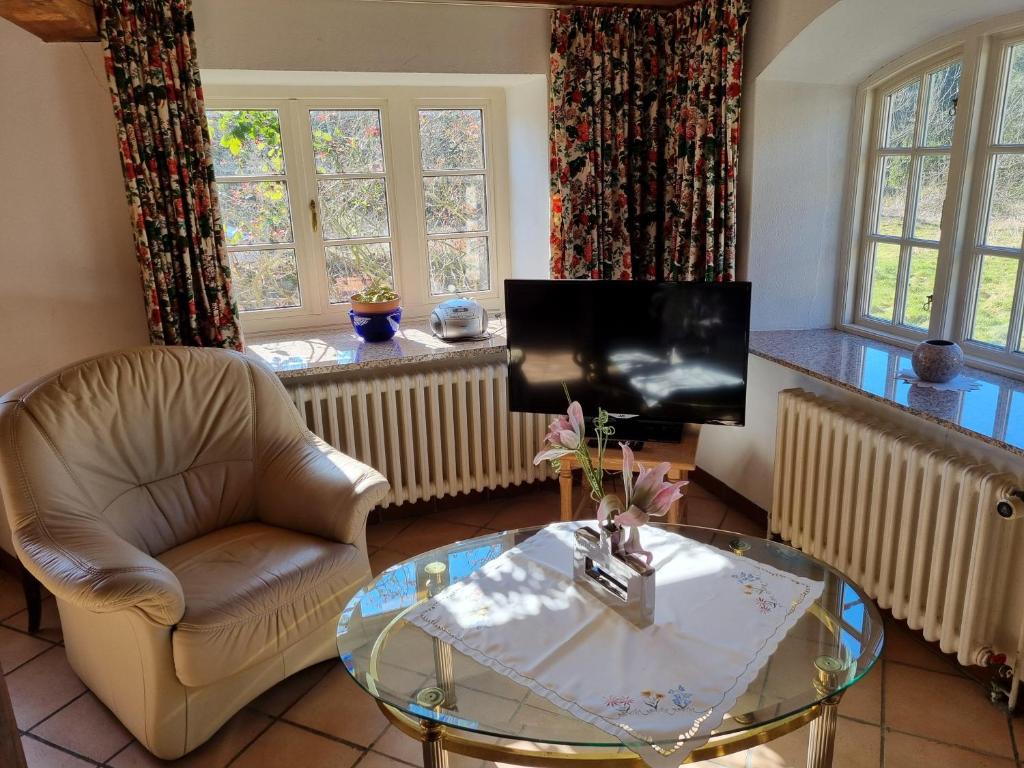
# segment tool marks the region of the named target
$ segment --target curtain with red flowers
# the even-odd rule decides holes
[[[552,221],[552,277],[567,278],[726,281],[735,279],[736,204],[741,81],[744,39],[750,0],[693,0],[678,9],[580,7],[553,12],[552,28],[550,117]]]
[[[211,149],[193,35],[194,28],[190,0],[96,0],[95,4],[115,118],[126,191],[131,211],[137,257],[140,265],[151,340],[154,344],[209,346],[241,349],[243,345],[236,304],[232,296],[230,271],[214,183]]]

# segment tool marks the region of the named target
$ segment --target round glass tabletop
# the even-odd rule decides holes
[[[532,528],[502,532],[448,545],[399,563],[369,581],[352,599],[340,617],[337,640],[340,656],[353,679],[377,700],[415,718],[432,721],[486,736],[576,747],[621,747],[623,742],[562,709],[505,676],[453,649],[447,656],[452,672],[445,673],[457,704],[450,709],[436,699],[439,682],[438,663],[434,638],[402,617],[414,606],[427,599],[442,572],[446,583],[461,581],[485,564],[544,529]],[[827,565],[786,545],[729,532],[698,527],[659,525],[692,540],[764,563],[783,571],[824,583],[822,595],[790,630],[712,735],[718,736],[751,730],[793,717],[841,693],[869,671],[883,650],[883,624],[876,607],[857,585]],[[832,674],[822,676],[815,666],[832,663]]]

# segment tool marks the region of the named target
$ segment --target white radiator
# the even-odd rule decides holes
[[[542,415],[511,413],[507,406],[506,369],[505,365],[485,365],[465,368],[434,370],[414,374],[345,381],[293,385],[288,388],[309,429],[331,445],[384,473],[392,487],[384,503],[397,504],[529,482],[550,476],[547,466],[534,467],[532,459],[540,446],[549,419]]]
[[[795,546],[827,562],[860,584],[880,604],[966,665],[988,662],[994,654],[1005,654],[1019,677],[1024,605],[1024,520],[1004,520],[996,514],[996,503],[1021,482],[988,466],[900,433],[882,421],[797,389],[780,392],[779,402],[771,530]]]

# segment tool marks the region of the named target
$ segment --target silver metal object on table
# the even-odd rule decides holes
[[[653,622],[655,609],[655,571],[641,558],[635,555],[618,553],[614,551],[612,538],[606,530],[597,531],[586,525],[575,531],[574,562],[574,580],[633,623],[639,626],[647,626]]]

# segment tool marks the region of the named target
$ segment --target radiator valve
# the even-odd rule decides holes
[[[999,500],[996,505],[996,511],[1003,519],[1015,519],[1024,517],[1024,491],[1020,490],[1014,490],[1006,497]]]

